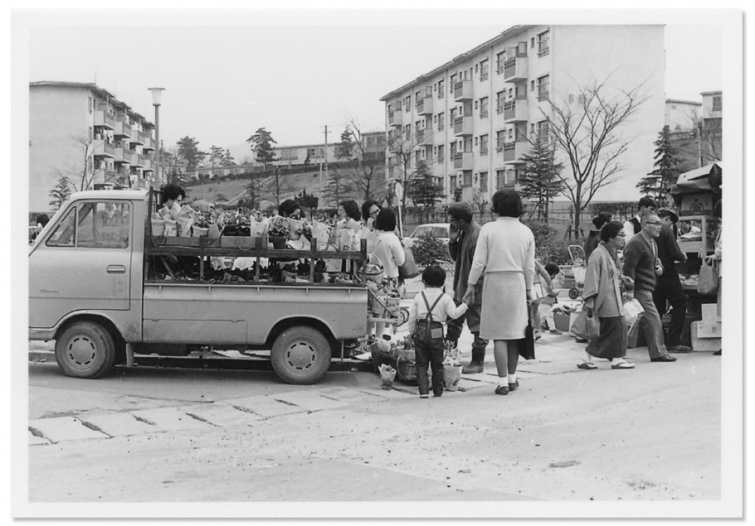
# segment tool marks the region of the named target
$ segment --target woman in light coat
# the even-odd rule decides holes
[[[533,232],[518,220],[523,210],[520,194],[512,190],[499,190],[493,195],[492,202],[493,209],[499,216],[497,220],[486,224],[481,227],[469,276],[465,302],[468,296],[474,297],[474,286],[484,273],[480,330],[480,337],[494,342],[494,353],[499,379],[499,386],[495,389],[496,394],[505,395],[519,387],[516,377],[519,340],[523,339],[528,321],[528,310],[535,269],[535,242]]]
[[[610,359],[612,369],[632,369],[636,365],[625,360],[627,345],[627,327],[625,322],[621,288],[622,276],[616,253],[624,247],[625,237],[623,226],[620,222],[612,221],[603,226],[600,232],[600,241],[589,258],[583,291],[584,307],[588,314],[599,318],[600,328],[599,336],[589,341],[578,368],[586,370],[597,369],[591,357]]]

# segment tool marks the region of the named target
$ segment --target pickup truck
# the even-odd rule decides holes
[[[256,257],[257,269],[262,258],[344,259],[352,265],[365,259],[365,250],[344,252],[316,251],[316,243],[307,251],[269,249],[265,238],[169,238],[152,236],[150,217],[156,208],[153,190],[98,190],[74,193],[39,234],[29,253],[29,339],[55,341],[56,362],[66,375],[84,378],[101,377],[116,364],[132,365],[135,353],[182,357],[199,348],[209,346],[215,349],[269,349],[273,370],[286,383],[309,384],[317,382],[328,371],[334,351],[343,350],[343,342],[367,335],[368,289],[355,272],[353,282],[321,283],[278,283],[263,279],[224,283],[201,276],[193,280],[168,279],[154,270],[164,270],[166,258],[194,258],[205,271],[213,258]]]

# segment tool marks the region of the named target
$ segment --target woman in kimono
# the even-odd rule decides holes
[[[625,360],[627,345],[627,330],[624,313],[621,288],[622,278],[616,252],[624,247],[625,237],[623,226],[620,222],[612,221],[603,226],[600,232],[600,242],[589,258],[583,291],[584,307],[590,315],[598,316],[600,324],[600,335],[588,343],[578,368],[586,370],[598,368],[592,361],[593,357],[611,360],[611,369],[634,369],[635,364]]]

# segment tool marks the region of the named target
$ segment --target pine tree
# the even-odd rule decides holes
[[[552,198],[562,193],[565,188],[565,184],[560,174],[563,169],[563,163],[555,163],[555,149],[544,142],[538,137],[531,145],[531,150],[520,158],[525,163],[524,172],[517,181],[521,187],[520,192],[521,198],[533,199],[537,200],[537,210],[542,213],[547,226],[549,215],[549,204]]]
[[[678,152],[673,146],[670,139],[670,131],[669,126],[664,126],[654,143],[656,147],[654,151],[654,170],[648,174],[648,176],[641,179],[636,186],[642,195],[649,195],[657,199],[661,198],[675,184],[680,173],[678,167],[680,163]]]
[[[278,144],[272,137],[271,133],[263,127],[257,130],[252,136],[246,140],[250,143],[250,147],[252,151],[256,152],[256,160],[264,165],[266,170],[269,164],[277,160],[275,149],[271,144]]]
[[[50,190],[49,195],[52,199],[49,203],[54,211],[59,210],[63,204],[67,201],[73,191],[74,185],[72,181],[66,176],[61,176],[58,181],[55,187]]]

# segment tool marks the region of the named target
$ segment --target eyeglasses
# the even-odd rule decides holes
[[[645,224],[658,226],[658,225],[662,225],[661,224],[660,222],[648,222],[650,221],[646,222]]]
[[[371,211],[370,211],[369,215],[371,216],[378,215],[380,211],[380,209],[376,209]]]

